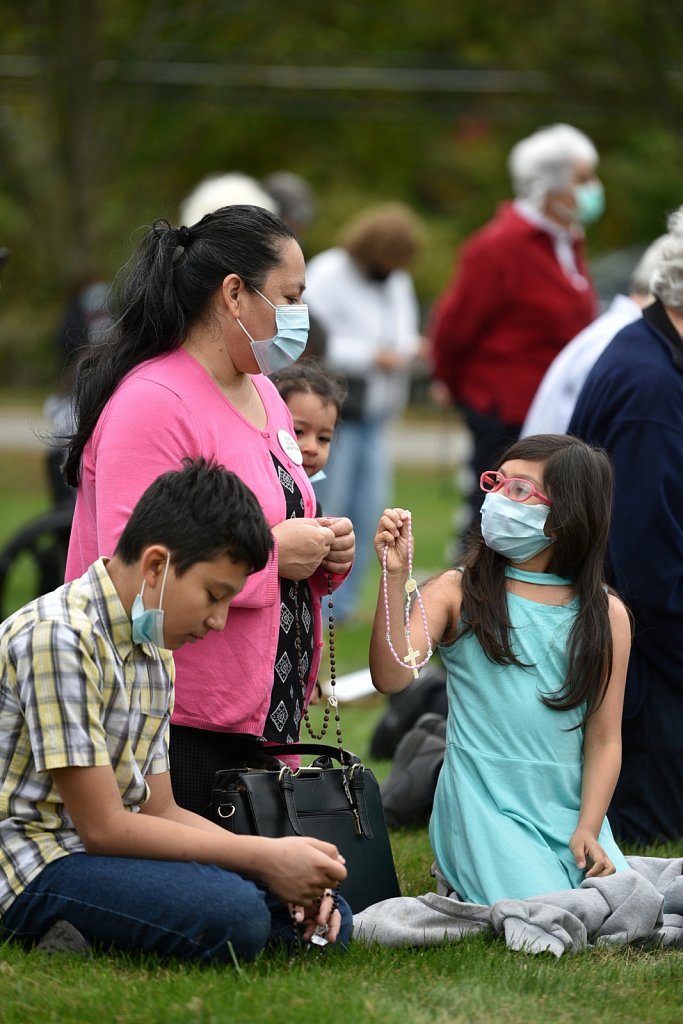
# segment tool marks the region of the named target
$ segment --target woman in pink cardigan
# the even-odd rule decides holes
[[[152,480],[169,469],[179,468],[183,457],[212,457],[239,475],[257,496],[272,530],[276,548],[265,570],[254,574],[232,604],[225,631],[194,638],[175,654],[177,677],[170,745],[171,773],[178,804],[207,816],[214,773],[269,743],[296,742],[301,718],[316,679],[322,645],[321,595],[340,583],[354,562],[354,533],[349,519],[315,518],[315,496],[303,469],[289,410],[266,375],[295,360],[305,347],[308,317],[302,303],[306,268],[300,246],[284,223],[263,208],[233,205],[209,214],[188,229],[157,221],[143,240],[130,266],[114,336],[83,354],[75,387],[76,431],[69,446],[64,469],[66,480],[78,490],[67,564],[67,580],[77,577],[100,555],[110,555],[137,500]]]

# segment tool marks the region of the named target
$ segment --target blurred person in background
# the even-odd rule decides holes
[[[278,214],[299,239],[316,215],[316,200],[312,187],[303,177],[290,171],[280,170],[270,174],[261,180],[261,185],[276,203]]]
[[[654,299],[650,291],[650,278],[668,238],[665,234],[654,241],[644,252],[630,276],[629,295],[617,294],[606,311],[598,317],[561,350],[548,369],[535,395],[521,431],[521,436],[545,433],[561,434],[566,432],[579,394],[591,369],[608,344],[621,329],[640,317],[643,308]]]
[[[356,538],[356,560],[352,572],[334,599],[335,615],[341,623],[357,610],[364,573],[371,555],[376,522],[381,511],[392,501],[393,469],[388,437],[389,422],[402,414],[407,403],[412,362],[420,347],[420,314],[410,270],[423,243],[423,228],[417,217],[406,206],[391,203],[365,209],[350,220],[342,230],[340,245],[316,255],[307,265],[306,301],[327,332],[326,365],[347,375],[348,394],[331,451],[328,478],[316,490],[327,514],[351,518]]]
[[[570,125],[558,124],[543,128],[514,145],[508,160],[515,200],[502,203],[494,218],[463,244],[453,278],[435,306],[429,329],[435,378],[446,385],[454,402],[461,408],[473,440],[470,491],[458,532],[462,535],[480,510],[482,496],[478,485],[480,476],[518,436],[532,398],[546,369],[562,347],[593,320],[599,308],[584,256],[584,226],[598,219],[604,210],[604,192],[596,173],[598,154],[589,137]]]
[[[74,415],[71,392],[75,367],[83,349],[102,340],[114,322],[114,316],[111,284],[102,274],[93,272],[82,276],[72,287],[55,339],[59,361],[59,388],[45,400],[44,413],[51,426],[51,436],[48,440],[48,450],[46,458],[48,481],[54,505],[74,505],[76,491],[65,483],[62,471],[66,442],[74,428]]]
[[[608,580],[630,608],[634,618],[634,638],[627,675],[622,734],[622,769],[608,813],[616,836],[625,841],[648,844],[659,839],[673,840],[683,836],[683,206],[669,218],[669,233],[649,283],[656,300],[610,342],[587,377],[569,425],[569,433],[608,450],[614,466],[615,490],[608,549]]]
[[[178,211],[179,223],[185,225],[194,225],[207,214],[225,206],[240,205],[258,206],[273,213],[278,213],[278,205],[276,201],[254,177],[235,171],[210,175],[201,180],[181,202]]]

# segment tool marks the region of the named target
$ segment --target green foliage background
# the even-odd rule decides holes
[[[591,254],[647,243],[664,228],[666,213],[681,203],[683,6],[675,0],[505,0],[420,0],[341,0],[322,6],[318,0],[37,0],[3,0],[0,17],[0,243],[12,249],[0,297],[0,377],[9,384],[46,386],[56,373],[51,340],[67,291],[85,272],[114,273],[126,260],[140,228],[160,215],[175,221],[179,200],[206,174],[237,169],[259,177],[283,167],[305,175],[319,196],[319,215],[303,240],[309,255],[332,243],[342,222],[364,204],[387,200],[405,200],[425,218],[430,242],[415,274],[425,310],[447,281],[458,242],[486,219],[509,190],[505,161],[511,144],[542,124],[565,119],[586,131],[598,145],[608,201],[607,215],[589,234]]]

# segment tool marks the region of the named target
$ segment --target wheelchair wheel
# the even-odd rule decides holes
[[[27,602],[54,589],[63,583],[69,539],[73,515],[73,505],[57,508],[36,518],[21,529],[0,552],[0,621]]]

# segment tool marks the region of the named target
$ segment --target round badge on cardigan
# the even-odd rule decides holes
[[[279,430],[277,435],[280,446],[286,455],[297,465],[302,465],[303,461],[303,456],[296,441],[285,428]]]

